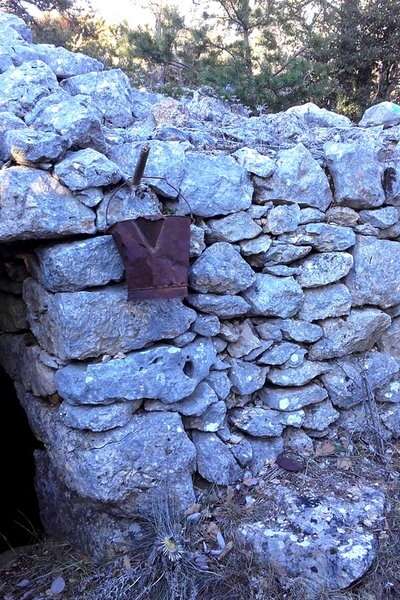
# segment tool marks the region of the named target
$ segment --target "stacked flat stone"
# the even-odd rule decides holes
[[[17,18],[0,12],[0,238],[3,256],[0,283],[0,358],[4,369],[14,380],[20,402],[45,450],[37,453],[37,485],[43,520],[49,531],[64,535],[97,557],[123,549],[137,530],[134,515],[149,508],[161,486],[167,486],[183,509],[194,502],[193,477],[195,473],[211,484],[231,485],[258,474],[286,448],[312,455],[314,440],[344,429],[353,433],[366,430],[365,381],[377,400],[384,437],[400,436],[400,144],[399,106],[389,103],[369,110],[358,128],[344,117],[309,104],[275,115],[250,117],[219,100],[198,94],[180,101],[132,89],[128,79],[119,69],[106,70],[92,58],[49,45],[32,45],[29,29]],[[187,299],[128,302],[123,267],[108,226],[121,220],[147,215],[189,213],[193,216],[191,248],[190,293]],[[139,188],[121,187],[108,205],[117,186],[132,175],[144,139],[151,147],[145,182]]]

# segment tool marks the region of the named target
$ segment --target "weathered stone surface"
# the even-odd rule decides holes
[[[352,229],[348,227],[344,227],[323,223],[311,223],[298,228],[292,233],[281,236],[279,239],[289,244],[302,245],[309,245],[320,252],[344,251],[356,244],[356,237]]]
[[[255,279],[255,274],[251,268],[243,259],[240,254],[229,244],[225,242],[218,242],[208,247],[192,266],[190,276],[190,284],[195,290],[206,293],[234,294],[250,287]]]
[[[45,446],[57,475],[66,486],[84,499],[106,504],[117,509],[120,516],[133,516],[139,512],[145,513],[160,493],[160,489],[168,485],[169,493],[173,494],[180,507],[186,507],[194,501],[191,475],[195,466],[195,448],[184,431],[180,416],[174,412],[134,414],[127,425],[93,435],[66,427],[57,417],[57,411],[49,410],[47,405],[32,396],[20,394],[20,399],[27,414],[32,429]]]
[[[282,365],[286,363],[292,367],[297,366],[303,363],[304,357],[307,352],[305,349],[298,345],[290,342],[283,342],[276,345],[262,354],[257,360],[258,364],[273,365]]]
[[[238,337],[228,345],[227,349],[230,356],[236,358],[240,358],[249,354],[253,351],[261,346],[262,342],[256,334],[255,330],[250,320],[246,320],[237,325],[237,331]]]
[[[297,246],[290,244],[279,243],[273,242],[268,251],[262,256],[260,261],[258,261],[256,266],[288,264],[305,257],[311,252],[312,248],[311,246]]]
[[[95,233],[94,213],[74,198],[70,192],[48,173],[26,167],[13,167],[0,171],[0,199],[2,210],[2,216],[0,224],[0,241],[11,241],[38,238],[60,237],[78,233]]]
[[[217,395],[219,399],[225,400],[228,396],[230,392],[231,388],[231,382],[228,375],[225,371],[211,371],[206,380],[207,384],[214,390]]]
[[[332,201],[332,197],[327,177],[324,172],[308,150],[302,144],[298,144],[292,148],[280,152],[278,158],[275,171],[269,179],[256,178],[256,185],[257,197],[261,200],[283,200],[297,203],[301,206],[310,206],[325,211]]]
[[[289,108],[285,113],[297,115],[302,118],[308,126],[315,127],[329,127],[348,128],[352,125],[351,120],[347,117],[317,106],[317,105],[311,102],[307,102],[307,103]]]
[[[325,319],[329,317],[337,317],[349,314],[352,304],[352,300],[350,292],[347,286],[339,283],[325,286],[318,288],[312,288],[304,290],[304,302],[298,316],[301,319],[312,322],[313,321]]]
[[[327,591],[344,589],[357,580],[370,568],[375,558],[377,550],[377,542],[374,536],[374,531],[382,526],[385,508],[385,495],[375,488],[350,486],[344,499],[339,489],[322,495],[320,490],[299,492],[288,487],[274,486],[270,493],[271,500],[279,509],[273,520],[259,521],[241,526],[239,532],[241,538],[252,547],[257,561],[266,566],[274,564],[283,577],[301,578],[310,592],[310,597],[318,597]]]
[[[59,163],[55,167],[54,172],[59,181],[68,187],[71,191],[78,191],[93,187],[98,187],[112,185],[118,183],[121,179],[122,175],[117,165],[102,154],[92,148],[87,148],[75,152],[71,152]]]
[[[10,112],[2,111],[4,112],[0,112],[0,161],[5,161],[9,160],[10,156],[10,152],[9,145],[6,141],[6,138],[9,131],[14,130],[26,128],[26,126],[23,120]]]
[[[267,156],[260,154],[257,150],[247,147],[243,147],[232,154],[237,159],[238,163],[242,166],[249,172],[260,177],[269,177],[273,172],[275,168],[275,162]]]
[[[349,207],[345,206],[333,206],[328,210],[326,214],[326,218],[329,223],[334,223],[338,225],[351,227],[356,225],[359,220],[359,213],[353,209]]]
[[[40,163],[50,161],[50,162],[58,160],[64,154],[67,147],[67,141],[57,134],[52,132],[44,132],[26,128],[25,129],[19,128],[20,129],[10,131],[6,134],[5,145],[7,148],[7,152],[17,164],[28,165],[32,163]]]
[[[42,347],[50,353],[65,359],[80,359],[99,356],[106,353],[112,354],[142,348],[151,342],[174,337],[186,331],[195,318],[195,312],[184,306],[180,300],[162,300],[127,303],[127,288],[119,285],[98,291],[50,294],[39,284],[30,278],[24,285],[24,297],[28,307],[28,318],[31,328]]]
[[[368,395],[368,387],[371,392],[377,394],[377,400],[380,394],[398,373],[400,367],[397,361],[387,353],[371,351],[355,357],[346,357],[334,362],[331,370],[322,376],[322,380],[331,400],[335,406],[347,409],[366,400]]]
[[[133,121],[132,107],[130,101],[131,87],[128,77],[119,69],[111,69],[106,71],[89,73],[74,76],[64,80],[61,87],[74,96],[82,94],[90,96],[93,102],[100,111],[106,124],[115,127],[125,127],[130,125]]]
[[[128,423],[140,403],[125,403],[117,402],[104,406],[78,406],[63,402],[59,410],[59,415],[63,423],[70,428],[84,431],[101,432],[124,426]]]
[[[241,395],[251,394],[263,387],[268,369],[265,367],[261,367],[249,362],[237,359],[231,359],[231,368],[229,372],[229,377],[232,384],[232,391]]]
[[[378,345],[379,349],[384,351],[388,353],[397,359],[400,359],[400,318],[398,317],[393,320],[391,324],[385,331],[378,341]]]
[[[400,105],[392,102],[384,101],[366,109],[359,124],[360,127],[372,127],[382,125],[385,127],[391,127],[400,123]]]
[[[315,288],[333,283],[345,277],[349,272],[353,265],[353,256],[344,252],[325,252],[327,253],[315,254],[305,259],[302,263],[300,272],[297,279],[301,286],[307,288]]]
[[[200,256],[205,249],[206,245],[204,239],[205,236],[204,229],[191,223],[190,232],[191,232],[190,243],[190,256],[191,258]]]
[[[244,292],[244,297],[250,304],[252,314],[266,316],[272,316],[286,318],[295,315],[301,307],[303,300],[303,293],[301,288],[292,276],[283,278],[270,275],[257,273],[255,279],[255,283],[251,288]]]
[[[400,243],[395,241],[379,240],[369,236],[358,236],[357,242],[354,252],[354,267],[346,279],[346,283],[351,293],[353,305],[375,304],[385,309],[400,303]]]
[[[218,318],[214,315],[198,315],[197,319],[192,326],[193,331],[201,335],[209,337],[218,335],[220,331],[220,322]]]
[[[209,406],[201,416],[193,416],[184,418],[184,424],[186,429],[193,429],[205,432],[216,432],[223,427],[223,424],[225,420],[227,409],[224,401],[217,401]]]
[[[305,208],[300,210],[300,219],[299,223],[301,224],[316,223],[325,221],[326,218],[325,213],[317,209],[311,208]]]
[[[247,437],[252,449],[252,459],[249,465],[249,467],[253,475],[258,475],[266,468],[275,463],[276,458],[283,450],[283,440],[281,437],[269,438],[261,438]]]
[[[244,407],[246,408],[234,409],[230,414],[230,420],[237,428],[254,437],[273,437],[281,435],[285,427],[289,425],[296,427],[301,426],[305,416],[302,410],[285,413],[261,407]]]
[[[208,338],[199,338],[194,342],[181,349],[168,345],[155,346],[147,350],[129,353],[125,358],[96,363],[81,364],[71,364],[58,371],[55,378],[58,391],[61,397],[73,404],[108,404],[114,401],[148,399],[157,399],[167,404],[179,401],[193,393],[198,384],[207,376],[215,358],[214,346]]]
[[[14,14],[10,13],[0,12],[0,26],[3,28],[7,27],[15,30],[21,37],[21,38],[27,42],[32,42],[32,33],[30,29],[26,24],[23,19]]]
[[[324,388],[316,384],[311,383],[303,387],[285,388],[271,388],[266,386],[259,392],[259,396],[265,405],[273,409],[284,411],[294,411],[309,405],[318,403],[327,398],[328,394]]]
[[[166,142],[154,140],[151,140],[145,144],[149,146],[150,150],[145,172],[146,182],[159,193],[168,198],[174,199],[178,196],[183,176],[185,157],[185,152],[191,147],[190,144],[173,141]],[[143,146],[143,142],[134,141],[115,145],[111,147],[108,153],[109,157],[119,166],[125,177],[130,178],[132,177],[139,158],[140,152]],[[185,205],[186,210],[189,208]]]
[[[142,190],[139,188],[125,186],[115,191],[107,193],[97,209],[97,226],[100,231],[107,231],[110,226],[118,222],[129,219],[134,219],[140,217],[153,216],[157,216],[161,214],[161,205],[155,193],[150,190]]]
[[[263,235],[254,239],[240,243],[241,252],[244,256],[248,256],[260,254],[265,254],[269,249],[272,243],[272,239],[267,235]]]
[[[273,208],[268,212],[267,219],[267,227],[269,232],[274,235],[279,235],[288,232],[292,232],[296,230],[299,224],[301,211],[297,203],[292,205],[279,205]]]
[[[305,418],[302,425],[307,429],[319,432],[321,432],[328,428],[331,424],[338,420],[340,413],[334,409],[330,400],[326,400],[322,402],[305,408]]]
[[[198,153],[188,152],[186,156],[181,191],[183,195],[189,203],[193,214],[204,217],[210,217],[229,214],[241,210],[247,209],[251,204],[253,188],[246,170],[239,165],[231,156],[223,155],[214,156]]]
[[[46,64],[41,61],[34,60],[26,63],[14,69],[9,69],[4,73],[0,75],[0,111],[7,111],[15,114],[20,117],[24,117],[35,105],[42,97],[46,96],[55,91],[59,88],[56,76]]]
[[[87,288],[105,285],[108,283],[120,281],[125,273],[122,261],[112,237],[113,236],[101,236],[85,240],[40,247],[35,250],[36,260],[32,259],[30,265],[32,275],[48,290],[52,292],[77,291]]]
[[[335,197],[335,203],[358,209],[379,207],[385,202],[385,195],[382,185],[383,168],[377,157],[376,150],[372,144],[364,143],[332,143],[325,144],[325,154],[328,166],[334,181]]]
[[[63,79],[82,74],[103,70],[104,66],[100,61],[79,52],[72,52],[63,47],[57,47],[51,44],[36,44],[35,49],[39,55],[42,61],[46,63],[56,75],[59,79]]]
[[[301,456],[308,457],[313,456],[314,452],[314,447],[312,439],[302,430],[295,429],[290,427],[288,427],[284,432],[283,436],[285,449],[295,453]]]
[[[202,477],[211,483],[219,485],[230,485],[238,482],[242,477],[243,473],[230,450],[219,438],[215,433],[193,431],[192,436],[197,452],[197,467],[199,472]]]
[[[36,104],[26,118],[26,123],[39,130],[57,133],[67,141],[68,147],[77,146],[83,148],[92,147],[102,152],[105,148],[105,141],[101,126],[100,115],[87,96],[78,96],[72,97],[62,93],[57,93],[44,98]]]
[[[156,400],[147,400],[145,403],[145,410],[152,411],[165,411],[165,410],[178,412],[184,416],[189,417],[199,417],[204,414],[207,409],[213,404],[217,403],[219,398],[217,394],[209,384],[211,373],[210,373],[206,381],[201,382],[196,388],[192,394],[186,398],[177,402],[167,403]]]
[[[276,368],[271,369],[267,375],[268,380],[275,385],[282,386],[302,386],[310,382],[317,377],[329,370],[330,366],[326,363],[311,361],[304,361],[303,365],[296,367],[292,367],[284,369]]]
[[[387,206],[378,209],[370,210],[363,210],[359,212],[361,223],[368,223],[379,229],[383,229],[388,228],[397,223],[399,219],[399,212],[397,208],[393,206]]]
[[[254,222],[248,212],[242,211],[238,212],[219,219],[212,219],[208,221],[207,237],[209,241],[213,242],[216,241],[231,242],[231,243],[247,239],[254,238],[259,235],[262,231],[261,227]]]
[[[248,313],[250,306],[242,297],[231,295],[196,294],[190,294],[187,299],[189,304],[200,311],[207,313],[214,314],[223,319],[235,318],[235,317],[244,315]]]
[[[334,319],[333,318],[327,319],[321,323],[324,331],[324,336],[312,346],[309,352],[309,357],[314,360],[320,360],[338,357],[342,357],[353,352],[361,352],[371,348],[389,326],[391,322],[391,318],[385,313],[376,309],[365,308],[363,309],[353,309],[347,317]]]
[[[298,342],[304,342],[313,343],[322,337],[323,331],[319,325],[311,324],[306,321],[291,319],[286,319],[282,320],[277,320],[276,325],[281,329],[284,338]]]

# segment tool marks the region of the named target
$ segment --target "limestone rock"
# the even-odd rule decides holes
[[[299,318],[309,322],[325,319],[329,317],[337,317],[349,314],[352,302],[351,295],[348,287],[343,284],[337,283],[317,288],[309,288],[304,291],[304,302],[298,316]]]
[[[217,395],[219,399],[226,400],[230,392],[231,388],[231,382],[228,375],[225,371],[211,371],[206,380],[207,384],[214,390]]]
[[[387,206],[372,210],[363,210],[359,212],[361,223],[368,223],[379,229],[385,229],[390,227],[398,222],[399,218],[399,212],[397,208],[393,206]]]
[[[308,126],[313,127],[344,128],[348,128],[352,126],[351,120],[347,117],[317,106],[317,105],[311,102],[307,102],[307,103],[289,108],[286,112],[288,114],[293,114],[302,118]]]
[[[244,168],[237,164],[231,156],[223,155],[213,156],[199,153],[187,152],[184,167],[184,173],[181,188],[181,192],[188,202],[194,215],[205,217],[210,217],[229,214],[241,210],[246,210],[251,204],[253,188],[248,175]]]
[[[277,277],[267,274],[262,274],[258,273],[255,277],[255,283],[251,288],[244,292],[244,297],[250,304],[252,314],[266,316],[270,316],[286,318],[295,315],[301,307],[303,300],[303,293],[301,288],[293,277]]]
[[[311,223],[300,227],[290,234],[283,235],[279,239],[286,243],[298,245],[309,245],[320,252],[329,252],[346,250],[356,244],[356,236],[351,228],[323,223]]]
[[[13,295],[0,292],[0,331],[8,333],[15,332],[26,329],[27,328],[26,311],[26,307],[21,298],[13,296]]]
[[[328,223],[334,223],[337,225],[348,227],[353,227],[358,223],[359,219],[359,213],[353,209],[349,207],[345,206],[333,206],[327,211],[326,216]]]
[[[327,177],[324,172],[308,150],[302,144],[298,144],[292,148],[279,152],[276,168],[272,176],[265,180],[256,177],[257,198],[261,200],[283,200],[297,203],[301,206],[310,206],[325,211],[332,201],[332,197]]]
[[[311,404],[315,404],[320,402],[327,398],[328,394],[324,388],[314,383],[311,383],[303,387],[281,388],[264,387],[259,393],[259,397],[265,405],[273,409],[284,411],[295,411]]]
[[[99,206],[97,210],[97,226],[100,231],[107,231],[110,226],[121,221],[129,219],[135,219],[139,217],[156,216],[161,215],[161,205],[155,193],[151,190],[125,186],[107,193]]]
[[[381,206],[385,200],[385,195],[382,185],[383,168],[379,162],[376,151],[372,144],[364,143],[332,143],[325,144],[325,153],[328,166],[333,178],[335,191],[335,202],[340,205],[349,206],[356,209],[373,208]]]
[[[210,219],[207,224],[208,228],[207,233],[207,238],[211,241],[235,242],[255,237],[262,233],[261,227],[255,223],[248,213],[249,212],[242,211],[229,215],[221,219]]]
[[[225,242],[218,242],[208,247],[192,266],[190,276],[190,281],[191,285],[195,290],[206,293],[234,294],[250,287],[255,279],[255,274],[251,268],[231,245]]]
[[[190,232],[191,230],[190,245],[190,256],[191,258],[200,256],[205,249],[204,235],[204,229],[191,223]]]
[[[4,112],[0,112],[0,161],[4,162],[10,159],[10,151],[9,144],[5,142],[9,131],[15,131],[19,129],[27,128],[23,120],[10,112],[2,111]]]
[[[381,527],[385,509],[385,498],[382,492],[372,487],[348,487],[346,497],[343,497],[338,489],[324,495],[319,491],[297,491],[289,487],[275,486],[270,495],[271,499],[279,509],[273,520],[259,521],[241,526],[239,530],[240,537],[252,547],[257,561],[267,567],[272,562],[285,577],[301,578],[310,593],[310,597],[318,597],[327,591],[345,589],[360,578],[371,566],[377,554],[377,542],[374,536],[374,530]],[[366,524],[366,514],[368,514],[368,524]]]
[[[63,402],[59,410],[60,418],[65,425],[70,428],[84,431],[99,432],[107,431],[119,427],[124,427],[130,420],[136,408],[134,403],[123,403],[117,402],[104,406],[76,406]]]
[[[196,320],[192,326],[193,331],[198,334],[203,336],[210,337],[218,335],[220,331],[220,322],[217,316],[213,315],[198,315]]]
[[[382,124],[385,127],[391,127],[400,124],[400,105],[392,102],[384,101],[372,106],[365,111],[359,125],[361,127],[374,127]]]
[[[72,52],[63,47],[58,47],[51,44],[38,44],[34,47],[43,62],[47,64],[59,79],[63,79],[79,75],[97,71],[101,71],[104,67],[102,63],[94,58],[78,52]]]
[[[61,87],[74,96],[82,94],[90,97],[95,105],[100,110],[106,124],[116,127],[127,127],[132,123],[133,119],[132,109],[130,101],[131,86],[128,77],[119,69],[109,69],[111,70],[93,72],[74,76],[64,80]]]
[[[215,352],[212,343],[206,338],[199,338],[195,341],[182,349],[167,345],[154,346],[150,349],[129,353],[124,359],[116,359],[106,362],[82,364],[71,364],[58,371],[55,377],[58,392],[62,398],[73,404],[108,404],[115,401],[147,399],[157,399],[167,404],[176,402],[192,394],[199,383],[207,376],[215,358]]]
[[[8,27],[14,29],[21,37],[25,41],[29,43],[32,42],[32,33],[30,29],[26,24],[24,20],[16,15],[11,13],[1,12],[0,15],[0,27]]]
[[[275,168],[275,162],[267,156],[261,154],[255,149],[247,147],[243,147],[232,154],[237,159],[238,163],[242,166],[249,172],[260,177],[269,177],[273,172]]]
[[[85,240],[40,247],[35,250],[36,260],[31,260],[30,264],[32,275],[48,290],[52,292],[79,291],[87,288],[105,285],[108,283],[120,281],[124,274],[124,267],[120,256],[112,237],[113,236],[101,236]]]
[[[232,391],[241,395],[251,394],[262,388],[264,384],[268,370],[266,367],[261,367],[249,362],[237,359],[231,359],[231,368],[229,373],[229,377],[232,385]]]
[[[71,152],[59,163],[55,167],[54,172],[59,181],[68,187],[71,191],[78,191],[93,187],[109,186],[118,183],[121,179],[122,175],[117,165],[96,150],[88,148],[73,152]]]
[[[280,205],[276,206],[269,211],[267,218],[267,227],[269,232],[274,235],[279,235],[288,232],[292,232],[296,230],[299,224],[301,211],[298,205],[294,204],[295,205]]]
[[[187,299],[189,304],[195,308],[203,312],[216,315],[223,319],[229,319],[244,315],[248,313],[250,306],[242,297],[233,295],[200,294],[190,294]]]
[[[215,433],[193,431],[192,436],[197,452],[197,467],[199,472],[202,477],[211,483],[219,485],[231,485],[241,480],[242,476],[242,470],[236,461],[228,446],[223,443]]]
[[[292,340],[296,342],[304,342],[313,343],[322,337],[323,331],[319,325],[309,323],[305,321],[294,319],[285,319],[283,320],[277,320],[276,324],[281,330],[285,339]]]
[[[328,428],[333,423],[338,420],[340,413],[334,409],[330,400],[326,400],[317,404],[310,406],[305,409],[305,418],[302,424],[304,428],[315,431],[321,432]]]
[[[180,300],[153,300],[128,303],[126,286],[117,285],[98,291],[64,292],[50,295],[41,285],[30,279],[24,283],[24,296],[28,309],[28,318],[31,328],[42,347],[50,353],[66,360],[73,359],[82,359],[99,356],[106,353],[115,354],[141,348],[152,342],[175,337],[187,330],[195,318],[195,312],[184,306]]]
[[[68,147],[77,146],[82,148],[91,147],[102,152],[105,148],[105,141],[101,126],[100,114],[93,105],[89,97],[80,95],[72,97],[62,93],[57,93],[44,98],[36,104],[26,118],[26,123],[38,130],[57,133],[66,140]]]
[[[95,233],[94,213],[74,198],[70,192],[48,173],[26,167],[13,167],[0,171],[0,194],[2,210],[2,218],[0,224],[0,241],[6,241],[58,237],[80,233]]]
[[[230,414],[230,419],[237,428],[254,437],[275,437],[281,435],[285,426],[289,425],[297,427],[301,426],[304,419],[304,411],[301,410],[285,413],[261,407],[244,407],[246,408],[234,409]]]
[[[145,410],[152,411],[175,411],[186,417],[199,417],[205,413],[210,406],[218,402],[219,397],[210,385],[209,386],[211,372],[206,379],[207,381],[200,382],[192,394],[180,401],[167,404],[159,400],[146,400],[145,405]]]
[[[353,256],[344,252],[324,252],[326,253],[316,254],[309,257],[304,260],[301,265],[301,271],[297,278],[300,285],[305,288],[315,288],[333,283],[345,277],[349,272],[353,265]]]
[[[237,326],[238,337],[228,345],[227,349],[230,356],[237,358],[242,358],[261,346],[262,342],[256,334],[255,330],[250,320],[245,320]]]
[[[184,420],[184,424],[187,429],[193,429],[205,432],[216,432],[223,427],[223,424],[225,420],[227,409],[224,401],[217,401],[209,406],[201,416],[196,416],[186,417]]]
[[[304,361],[304,363],[297,367],[292,367],[284,369],[276,368],[271,369],[267,375],[268,380],[275,385],[280,386],[303,386],[310,382],[317,377],[329,370],[330,367],[325,363],[313,361]]]
[[[312,346],[309,352],[309,357],[314,360],[320,360],[338,357],[342,357],[353,352],[361,352],[371,348],[389,326],[391,322],[390,317],[385,313],[379,310],[370,308],[353,309],[348,316],[344,318],[328,319],[322,322],[322,326],[324,331],[324,336]]]
[[[299,345],[289,342],[283,342],[277,344],[272,348],[263,353],[257,360],[258,364],[273,365],[282,365],[286,363],[292,367],[297,366],[303,363],[305,354],[308,352]]]
[[[247,437],[252,449],[252,458],[249,467],[253,475],[257,476],[267,467],[274,464],[278,455],[283,451],[283,441],[282,437],[268,438],[261,438]]]
[[[67,147],[67,142],[58,134],[51,132],[44,132],[26,128],[24,129],[20,128],[18,129],[9,131],[6,136],[5,146],[7,147],[7,152],[12,159],[17,163],[23,165],[29,165],[32,163],[53,162],[59,159],[64,154]]]
[[[35,105],[41,98],[50,94],[59,88],[56,76],[46,64],[41,61],[36,60],[26,63],[14,69],[9,69],[4,73],[0,75],[0,111],[8,111],[20,117],[24,117]]]
[[[400,346],[399,342],[400,338],[400,318],[398,317],[393,320],[391,324],[386,330],[380,338],[378,344],[379,349],[384,351],[388,353],[397,359],[400,359]]]
[[[195,466],[195,448],[184,431],[180,416],[174,412],[134,414],[126,426],[90,435],[86,432],[68,428],[58,418],[57,411],[49,410],[47,405],[29,395],[21,395],[20,399],[27,414],[32,429],[45,446],[58,477],[69,489],[85,499],[104,505],[108,505],[108,509],[115,507],[121,517],[146,513],[163,488],[168,484],[168,492],[174,496],[179,507],[185,510],[194,500],[191,476]]]
[[[353,305],[358,306],[368,304],[378,305],[382,308],[387,308],[400,303],[400,243],[395,241],[381,240],[368,236],[358,236],[357,242],[354,252],[354,267],[346,279],[346,283],[351,293]]]
[[[280,243],[273,242],[271,246],[267,252],[261,256],[261,260],[257,262],[257,266],[272,265],[289,264],[306,256],[311,252],[312,248],[311,246],[304,246],[298,247],[291,244]]]
[[[260,254],[265,254],[269,249],[272,243],[272,239],[267,235],[263,235],[254,239],[240,243],[241,252],[244,256],[248,256]]]

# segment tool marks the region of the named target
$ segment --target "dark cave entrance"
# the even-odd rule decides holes
[[[34,450],[42,446],[35,438],[30,428],[24,411],[17,398],[12,381],[0,367],[1,404],[2,414],[0,440],[1,474],[0,543],[0,553],[14,547],[30,544],[38,541],[38,536],[41,532],[41,526],[38,507],[34,485],[34,463],[33,454]]]

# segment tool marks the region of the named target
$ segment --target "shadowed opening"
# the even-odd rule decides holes
[[[20,405],[12,381],[0,367],[0,378],[2,413],[0,441],[0,453],[2,466],[1,473],[1,492],[0,527],[0,552],[19,546],[33,543],[38,541],[38,536],[41,532],[41,526],[37,501],[34,486],[34,464],[33,453],[35,449],[40,447],[40,443],[36,440],[30,428],[24,411]]]

